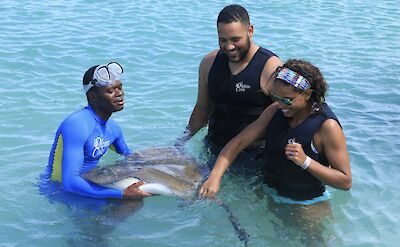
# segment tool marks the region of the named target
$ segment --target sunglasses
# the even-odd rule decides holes
[[[287,106],[291,106],[293,104],[294,100],[296,100],[299,96],[303,95],[306,91],[303,91],[302,93],[297,96],[293,99],[285,98],[286,97],[281,97],[277,95],[276,95],[271,92],[270,95],[273,100],[281,103]]]
[[[102,86],[107,86],[111,85],[114,81],[119,80],[123,72],[123,69],[121,65],[116,62],[111,62],[106,65],[102,65],[96,68],[95,73],[94,71],[93,79],[90,83],[90,84]]]

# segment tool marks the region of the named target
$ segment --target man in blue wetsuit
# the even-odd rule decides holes
[[[217,23],[218,36],[220,49],[208,53],[201,62],[199,69],[198,94],[197,101],[192,113],[184,136],[179,139],[184,142],[208,124],[208,134],[206,138],[207,143],[211,145],[213,155],[218,155],[219,150],[235,136],[256,119],[266,107],[272,103],[271,98],[261,93],[261,85],[268,84],[269,79],[276,67],[282,64],[280,60],[273,52],[259,46],[253,42],[253,27],[246,9],[238,5],[230,5],[222,9],[218,16]],[[260,140],[248,149],[261,150],[264,141]]]
[[[83,87],[87,97],[88,102],[88,106],[71,114],[60,125],[56,133],[55,140],[50,153],[47,169],[47,175],[50,180],[62,183],[62,186],[65,191],[85,196],[97,198],[117,198],[121,199],[136,198],[142,198],[151,195],[138,189],[143,183],[140,182],[130,186],[123,191],[103,187],[87,181],[80,176],[80,174],[94,168],[109,148],[124,156],[129,155],[131,152],[125,141],[120,127],[110,118],[113,112],[122,111],[124,104],[124,93],[122,87],[121,76],[123,72],[123,68],[116,62],[112,62],[106,65],[100,65],[94,66],[87,70],[83,78]]]

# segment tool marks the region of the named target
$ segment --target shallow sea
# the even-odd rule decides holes
[[[86,69],[93,65],[115,60],[125,67],[124,84],[126,96],[125,109],[114,116],[124,131],[126,139],[132,149],[171,145],[184,129],[196,100],[198,66],[204,54],[217,47],[216,18],[219,11],[230,1],[124,1],[78,1],[19,1],[3,0],[0,9],[0,163],[1,170],[0,189],[0,246],[242,246],[228,220],[227,212],[209,201],[184,202],[170,197],[155,197],[146,199],[143,204],[123,207],[116,213],[111,210],[99,213],[50,201],[37,190],[38,179],[47,163],[48,155],[58,124],[70,113],[86,105],[86,100],[81,89],[81,78]],[[398,246],[400,239],[400,192],[398,188],[400,168],[400,4],[396,1],[363,1],[359,0],[341,1],[282,1],[241,1],[248,10],[255,29],[254,41],[278,54],[282,59],[301,58],[311,61],[320,68],[331,87],[327,100],[341,121],[347,140],[353,175],[353,188],[347,192],[329,187],[331,214],[324,222],[320,235],[328,246]],[[295,226],[278,218],[276,213],[269,209],[269,202],[258,192],[258,177],[224,176],[220,198],[228,204],[242,226],[250,235],[249,246],[292,246],[311,245]],[[185,148],[195,156],[201,155],[204,129]],[[103,162],[111,162],[119,157],[115,155],[107,155]]]

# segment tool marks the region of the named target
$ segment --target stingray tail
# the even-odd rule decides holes
[[[217,198],[214,198],[213,201],[218,205],[225,209],[225,210],[229,215],[229,220],[231,223],[234,229],[236,234],[240,241],[243,241],[246,247],[248,246],[248,243],[250,236],[242,226],[240,225],[239,220],[233,213],[229,206],[226,204],[221,200]]]

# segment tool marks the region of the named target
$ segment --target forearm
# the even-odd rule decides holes
[[[234,161],[239,153],[246,147],[238,141],[234,139],[233,139],[222,149],[210,174],[210,177],[221,179],[223,175],[225,172]]]
[[[327,160],[331,167],[326,167],[319,164],[312,167],[310,171],[319,179],[323,182],[331,186],[344,190],[349,190],[352,185],[352,179],[349,156],[346,145],[345,137],[343,131],[337,121],[330,119],[324,122],[318,134],[321,139],[324,153]]]
[[[203,183],[199,190],[199,194],[200,196],[209,197],[214,197],[217,192],[219,191],[220,185],[221,180],[223,175],[236,156],[233,152],[232,154],[229,149],[224,148],[219,155],[215,165],[206,181]]]
[[[239,154],[241,152],[250,145],[264,135],[264,127],[269,121],[270,117],[261,116],[261,117],[247,127],[234,138],[230,141],[228,143],[222,150],[219,155],[213,170],[210,175],[221,178],[224,173],[229,167]]]
[[[110,124],[112,127],[113,132],[115,136],[115,139],[113,143],[110,147],[110,148],[114,147],[115,151],[119,154],[124,155],[122,156],[127,156],[131,154],[132,154],[132,152],[126,142],[124,136],[120,127],[112,121],[113,125]]]
[[[132,149],[131,151],[129,147],[126,143],[123,138],[118,140],[117,140],[110,146],[110,150],[111,149],[119,154],[124,156],[128,156],[132,154]]]
[[[113,198],[122,199],[122,191],[114,189],[104,187],[91,183],[90,183],[84,179],[78,176],[78,177],[66,179],[63,179],[63,189],[68,192],[94,198]]]
[[[201,109],[196,105],[191,115],[187,128],[189,136],[189,138],[194,135],[202,128],[207,125],[208,121],[208,115],[207,113],[208,111],[204,109],[203,110]]]
[[[325,166],[314,160],[312,160],[310,165],[307,169],[311,174],[317,178],[322,182],[330,186],[343,190],[348,190],[352,187],[351,175],[341,171],[334,168]]]
[[[68,192],[84,196],[96,198],[122,198],[122,191],[117,190],[108,188],[94,184],[89,182],[80,176],[83,169],[83,165],[84,159],[82,153],[75,149],[75,151],[71,148],[64,151],[65,158],[63,158],[62,175],[62,181],[63,189]],[[94,163],[93,167],[96,165]]]
[[[209,177],[215,179],[221,180],[221,179],[225,172],[227,170],[231,163],[227,158],[220,155],[217,160],[211,172]]]

